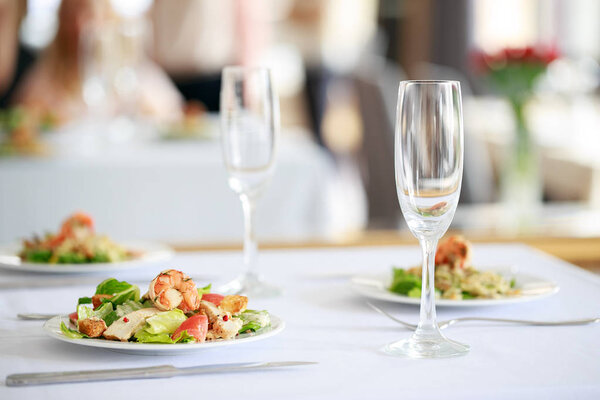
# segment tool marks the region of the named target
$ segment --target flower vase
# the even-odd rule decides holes
[[[524,110],[524,101],[516,100],[510,100],[516,124],[516,134],[508,149],[501,178],[501,195],[504,202],[509,208],[512,215],[521,220],[528,219],[540,205],[542,200],[542,186],[539,163],[540,159],[537,148],[528,127]]]

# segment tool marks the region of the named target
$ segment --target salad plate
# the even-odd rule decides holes
[[[284,321],[277,317],[271,314],[271,325],[252,333],[244,333],[231,340],[216,340],[199,343],[188,343],[166,344],[126,342],[114,341],[99,339],[73,339],[66,336],[61,330],[61,322],[69,323],[69,315],[62,315],[53,317],[44,324],[43,328],[46,334],[53,338],[76,345],[100,348],[122,353],[140,355],[182,355],[214,348],[220,347],[240,345],[266,339],[282,332],[285,327]]]
[[[0,246],[0,268],[7,270],[48,273],[61,274],[94,273],[116,271],[141,267],[150,264],[167,261],[174,256],[174,251],[169,247],[165,245],[157,243],[141,241],[125,241],[120,242],[125,248],[134,252],[136,256],[130,259],[121,261],[109,262],[83,263],[79,264],[61,263],[57,264],[37,262],[29,262],[22,260],[19,254],[23,245],[17,243]]]
[[[492,306],[526,302],[537,300],[556,294],[559,290],[559,286],[555,283],[539,277],[515,271],[515,268],[496,268],[481,268],[485,271],[492,271],[501,275],[507,279],[516,282],[514,287],[520,294],[495,298],[478,298],[457,300],[440,298],[436,298],[436,306],[449,307]],[[392,273],[357,275],[351,278],[350,285],[355,292],[370,299],[379,300],[403,304],[420,305],[420,297],[415,297],[394,293],[389,290],[393,278]]]

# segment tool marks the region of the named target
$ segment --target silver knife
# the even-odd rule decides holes
[[[219,373],[226,372],[240,372],[253,370],[317,364],[317,362],[295,361],[289,361],[285,362],[259,362],[209,365],[192,367],[178,368],[171,365],[166,365],[138,368],[59,372],[16,374],[13,374],[6,377],[6,386],[26,386],[50,384],[91,382],[113,380],[140,379],[167,378],[178,376]]]
[[[91,279],[42,279],[34,281],[32,280],[14,281],[6,281],[0,282],[0,290],[8,290],[29,289],[57,287],[80,286],[96,286],[99,282],[99,278]]]
[[[18,313],[16,318],[23,320],[48,320],[59,314],[53,314],[33,313]]]

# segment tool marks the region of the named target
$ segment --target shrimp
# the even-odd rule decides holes
[[[471,263],[471,244],[461,236],[452,236],[439,244],[438,247],[435,258],[435,265],[448,264],[452,269],[459,268],[463,268]]]
[[[90,232],[94,232],[94,222],[91,216],[82,212],[76,212],[65,220],[62,224],[60,234],[66,237],[73,236],[76,230],[85,230]]]
[[[48,239],[45,244],[50,248],[55,248],[64,242],[67,238],[78,237],[84,237],[94,232],[94,222],[91,216],[82,212],[77,212],[66,219],[61,226],[59,233]]]
[[[174,269],[168,269],[160,273],[155,279],[151,281],[148,292],[148,296],[156,308],[162,311],[169,311],[178,308],[185,312],[193,311],[198,309],[201,299],[199,295],[195,284],[192,279],[182,272]]]

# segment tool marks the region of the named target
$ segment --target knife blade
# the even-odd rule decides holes
[[[112,380],[168,378],[178,376],[232,372],[241,372],[254,370],[318,364],[317,362],[299,361],[287,361],[285,362],[257,362],[226,364],[220,364],[178,368],[171,365],[165,365],[137,368],[56,372],[13,374],[6,377],[6,385],[11,387],[67,383],[73,383],[92,382]]]

